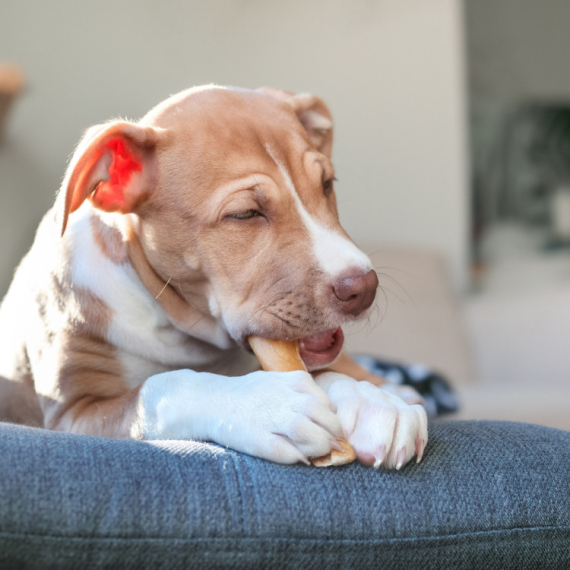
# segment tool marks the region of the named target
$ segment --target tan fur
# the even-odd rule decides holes
[[[291,107],[258,95],[236,98],[234,93],[223,90],[209,90],[196,93],[169,107],[152,112],[143,122],[151,120],[166,133],[157,147],[161,183],[139,213],[139,235],[152,237],[152,248],[147,247],[145,255],[164,283],[170,278],[197,309],[207,311],[203,299],[205,286],[213,282],[220,292],[218,296],[252,315],[263,303],[269,307],[255,320],[253,333],[277,339],[288,334],[300,337],[331,326],[328,314],[327,284],[306,255],[309,238],[303,225],[297,220],[292,197],[259,174],[267,171],[275,181],[282,177],[264,147],[266,142],[279,150],[279,156],[289,170],[306,208],[326,226],[346,235],[339,223],[334,192],[328,201],[322,198],[321,182],[324,177],[331,178],[335,175],[328,156],[316,151]],[[218,223],[223,213],[255,207],[268,204],[278,221],[269,230],[260,219],[249,223]],[[214,109],[213,113],[229,117],[222,132],[203,108]],[[194,188],[185,197],[185,205],[180,205],[179,187]],[[242,180],[243,192],[236,194],[235,180]],[[180,121],[177,109],[181,109],[187,120]],[[218,162],[220,156],[227,157],[222,168]],[[269,253],[277,251],[281,253],[277,258]],[[189,262],[195,271],[188,272]]]
[[[99,216],[94,215],[90,219],[90,223],[94,238],[102,253],[115,264],[119,265],[128,261],[127,249],[121,233],[118,229],[103,222]]]
[[[39,405],[33,382],[33,377],[29,371],[20,375],[17,380],[13,380],[0,376],[0,395],[2,399],[2,403],[0,406],[0,421],[8,421],[28,425],[35,427],[44,427],[43,413]]]
[[[102,403],[126,394],[130,388],[123,378],[123,370],[115,349],[106,339],[111,313],[103,301],[87,289],[70,285],[70,277],[67,271],[61,280],[54,278],[52,290],[56,297],[56,305],[64,311],[65,325],[57,331],[52,339],[46,339],[46,349],[59,353],[59,372],[56,378],[36,377],[36,390],[40,397],[46,428],[98,435],[113,433],[118,437],[127,437],[128,433],[122,433],[108,426],[109,417],[105,425],[92,422],[85,423],[84,415],[89,408],[95,406],[100,410]],[[43,351],[34,358],[39,367],[44,357]]]
[[[42,423],[53,429],[115,437],[141,437],[136,418],[138,391],[146,375],[192,365],[195,370],[225,370],[231,362],[237,374],[240,360],[236,347],[252,333],[271,338],[298,338],[337,326],[347,320],[330,301],[330,280],[307,253],[311,246],[307,227],[302,223],[277,161],[286,169],[307,212],[324,227],[346,237],[339,222],[334,192],[324,193],[322,184],[334,177],[330,156],[333,135],[329,110],[321,99],[265,88],[259,92],[210,88],[186,91],[159,105],[138,123],[116,121],[90,128],[75,152],[53,211],[46,215],[33,248],[22,263],[0,311],[0,339],[6,351],[0,358],[0,391],[9,386],[11,404],[0,392],[0,418]],[[84,256],[74,224],[81,209],[89,218],[88,227],[99,256],[127,272],[133,270],[170,320],[155,329],[168,337],[164,357],[149,356],[116,346],[110,336],[111,326],[129,319],[89,289],[108,276],[95,274],[93,281],[77,285],[70,269]],[[109,178],[108,169],[111,159],[105,143],[118,136],[142,165],[125,188],[125,203],[119,208],[108,208],[97,199],[96,187]],[[194,362],[165,354],[186,342],[197,356]],[[266,216],[244,221],[227,216],[252,209],[264,211]],[[89,210],[86,199],[106,214]]]
[[[131,229],[128,233],[127,249],[130,262],[145,286],[169,316],[174,324],[181,330],[198,334],[216,345],[216,324],[205,307],[201,311],[188,302],[181,289],[176,287],[177,281],[170,277],[165,281],[158,276],[146,258],[141,244],[137,236]]]

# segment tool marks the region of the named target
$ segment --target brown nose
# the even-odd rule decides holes
[[[349,272],[342,277],[333,285],[333,289],[337,304],[343,313],[355,316],[359,315],[370,307],[375,299],[376,291],[379,281],[376,273],[373,269],[364,274],[358,270]]]

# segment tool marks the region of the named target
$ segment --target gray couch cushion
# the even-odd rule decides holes
[[[320,469],[303,466],[280,466],[209,444],[189,442],[130,442],[58,433],[0,423],[0,568],[283,568],[447,568],[570,568],[570,433],[532,425],[498,422],[433,422],[425,459],[398,472],[377,471],[354,464],[342,468]]]

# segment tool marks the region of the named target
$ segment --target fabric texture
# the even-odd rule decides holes
[[[131,442],[59,433],[0,423],[0,568],[123,568],[127,569],[230,568],[256,569],[287,568],[472,569],[570,568],[570,433],[533,425],[499,422],[453,422],[437,420],[430,424],[430,440],[423,463],[406,466],[400,471],[375,471],[357,464],[326,469],[303,466],[280,466],[214,445],[194,442]]]
[[[389,383],[393,385],[404,385],[412,387],[422,396],[428,417],[435,417],[459,411],[459,404],[449,381],[440,374],[423,364],[402,364],[366,355],[352,355],[355,361],[373,373],[382,377]]]

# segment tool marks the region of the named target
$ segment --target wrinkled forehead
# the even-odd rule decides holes
[[[180,152],[191,154],[197,164],[213,167],[220,160],[238,170],[252,169],[252,162],[266,161],[267,166],[274,164],[267,148],[279,149],[280,159],[286,163],[302,160],[302,155],[310,146],[308,136],[292,109],[285,104],[253,91],[218,88],[210,88],[202,90],[191,91],[172,98],[151,112],[153,124],[168,130],[173,138],[181,144],[177,145]],[[230,172],[231,176],[242,174],[237,172]]]

